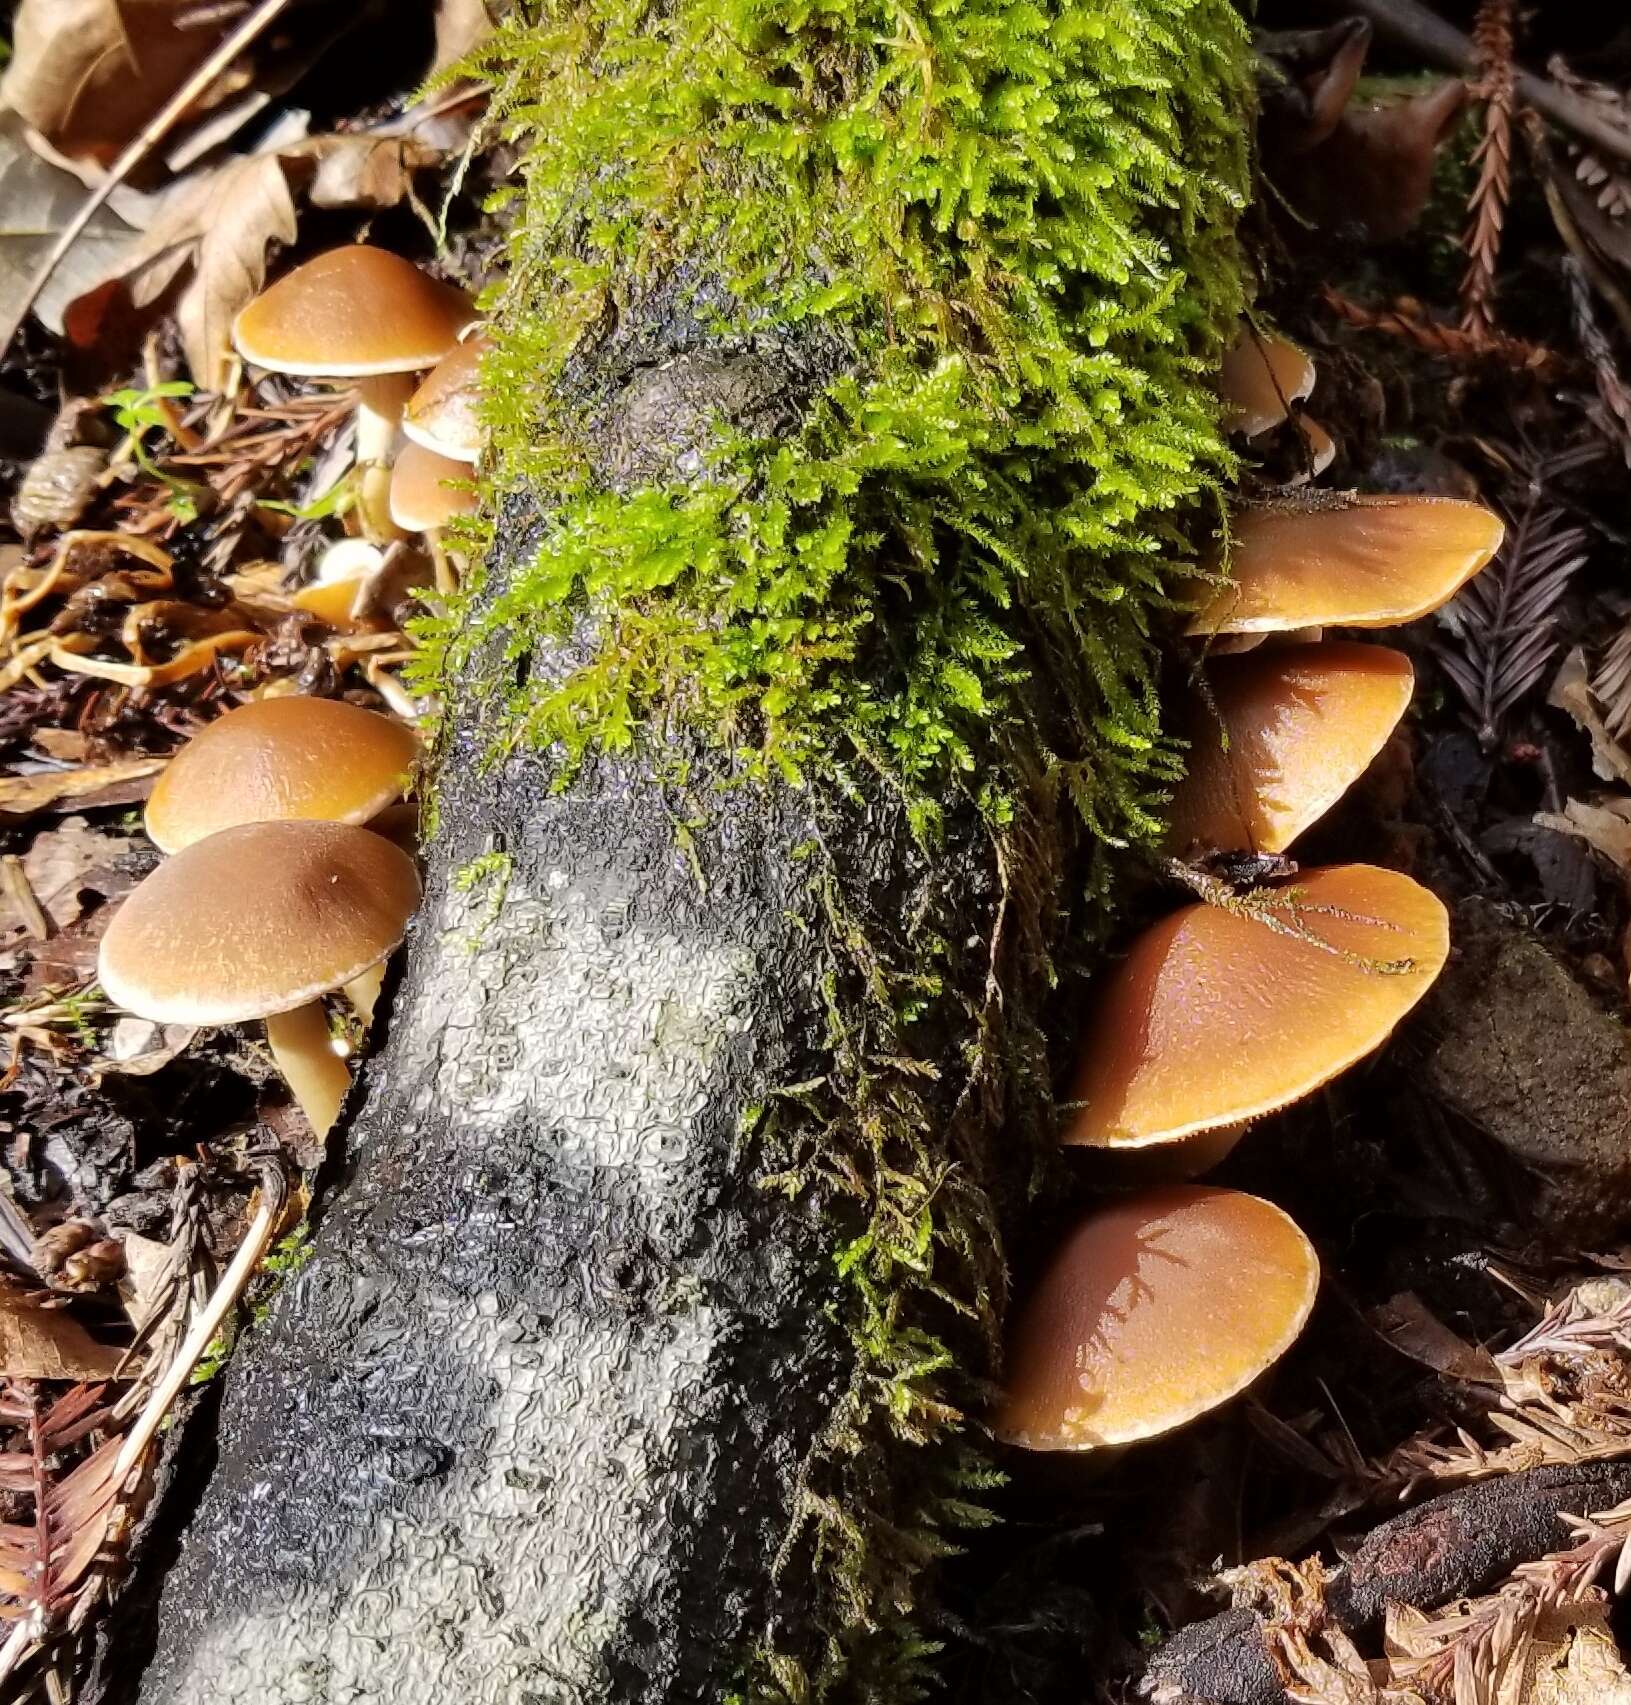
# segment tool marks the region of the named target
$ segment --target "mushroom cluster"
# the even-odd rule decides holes
[[[1306,1237],[1279,1209],[1241,1192],[1182,1184],[1226,1156],[1253,1121],[1299,1101],[1378,1048],[1429,989],[1449,954],[1448,913],[1431,891],[1397,871],[1355,864],[1300,870],[1282,855],[1358,780],[1405,713],[1414,685],[1409,659],[1383,646],[1320,639],[1325,627],[1366,628],[1406,623],[1441,606],[1497,552],[1503,525],[1490,510],[1460,499],[1282,492],[1234,517],[1228,569],[1196,587],[1188,633],[1236,654],[1205,657],[1188,717],[1189,768],[1172,801],[1166,852],[1202,895],[1139,935],[1096,991],[1069,1094],[1062,1142],[1119,1158],[1119,1179],[1153,1173],[1165,1182],[1089,1215],[1065,1239],[1009,1327],[1005,1392],[991,1419],[997,1437],[1031,1451],[1095,1451],[1167,1432],[1231,1399],[1258,1378],[1295,1340],[1314,1303],[1319,1263]],[[1316,442],[1294,408],[1314,387],[1313,363],[1288,343],[1247,332],[1225,362],[1222,387],[1229,426],[1249,438],[1285,429]],[[1241,859],[1263,878],[1247,893],[1206,872]]]
[[[203,1027],[264,1019],[272,1055],[319,1139],[332,1127],[349,1085],[350,1073],[331,1036],[324,996],[343,991],[365,1027],[371,1018],[386,960],[402,939],[421,892],[414,858],[397,843],[394,811],[418,755],[417,735],[392,717],[342,701],[281,696],[244,703],[207,726],[175,757],[148,800],[145,825],[154,844],[171,856],[133,890],[110,923],[99,948],[99,980],[110,1001],[143,1018]]]
[[[362,244],[328,251],[288,273],[243,309],[233,325],[234,344],[246,363],[271,371],[305,377],[354,381],[357,388],[357,507],[364,540],[379,548],[412,533],[423,534],[435,556],[439,577],[448,573],[439,547],[442,528],[475,508],[469,468],[480,457],[481,437],[477,408],[479,362],[486,348],[470,298],[390,252]],[[341,587],[364,574],[327,576],[330,588]]]

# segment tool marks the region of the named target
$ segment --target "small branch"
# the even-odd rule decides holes
[[[261,4],[232,31],[145,127],[112,165],[101,183],[88,195],[31,278],[22,299],[9,322],[0,322],[0,351],[8,347],[50,277],[102,205],[208,87],[292,0],[263,0]]]
[[[1477,72],[1478,54],[1472,40],[1417,0],[1327,0],[1327,8],[1348,15],[1358,14],[1370,19],[1378,33],[1421,54],[1425,59],[1460,73]],[[1593,110],[1590,103],[1547,78],[1519,70],[1515,76],[1516,93],[1521,100],[1602,151],[1631,162],[1631,136]]]

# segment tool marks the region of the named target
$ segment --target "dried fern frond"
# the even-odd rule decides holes
[[[1541,345],[1494,331],[1480,338],[1456,326],[1435,321],[1403,308],[1372,309],[1326,284],[1320,291],[1322,303],[1355,329],[1379,331],[1401,339],[1430,354],[1454,361],[1491,362],[1544,377],[1554,376],[1570,364],[1555,351]]]
[[[1481,0],[1473,34],[1479,65],[1477,92],[1484,102],[1484,133],[1471,159],[1479,171],[1470,199],[1470,222],[1462,240],[1470,258],[1461,285],[1462,329],[1482,340],[1495,331],[1494,305],[1498,259],[1511,183],[1515,73],[1514,67],[1513,0]]]
[[[1439,662],[1462,698],[1480,743],[1487,752],[1498,744],[1504,722],[1518,701],[1542,681],[1558,647],[1555,610],[1587,556],[1588,534],[1569,521],[1564,510],[1543,500],[1535,486],[1522,507],[1513,517],[1504,544],[1491,565],[1464,588],[1440,616],[1447,633],[1434,644]]]
[[[1602,710],[1603,721],[1612,737],[1623,740],[1631,731],[1631,620],[1627,620],[1605,649],[1589,682],[1590,693]]]
[[[1574,254],[1569,254],[1562,263],[1569,286],[1572,316],[1576,335],[1583,353],[1592,368],[1605,419],[1601,422],[1617,444],[1627,464],[1631,468],[1631,389],[1620,374],[1612,343],[1597,319],[1586,268]]]
[[[1597,206],[1612,219],[1631,220],[1631,170],[1622,162],[1604,157],[1587,148],[1571,144],[1569,154],[1577,180],[1592,191]],[[1603,118],[1623,130],[1631,139],[1631,101],[1624,91],[1575,74],[1561,55],[1552,55],[1547,64],[1552,79],[1595,106]]]

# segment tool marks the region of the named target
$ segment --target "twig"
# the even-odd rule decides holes
[[[8,348],[44,286],[100,207],[203,92],[289,4],[292,0],[263,0],[261,4],[232,31],[118,157],[101,182],[89,193],[37,269],[9,322],[0,322],[0,350]]]
[[[1474,72],[1478,66],[1478,53],[1471,39],[1417,0],[1329,0],[1328,8],[1346,15],[1361,14],[1371,21],[1379,33],[1421,54],[1425,58],[1457,72]],[[1516,95],[1524,102],[1616,158],[1631,160],[1631,137],[1593,110],[1589,102],[1546,78],[1519,69],[1515,75]]]
[[[1514,80],[1513,0],[1482,0],[1473,35],[1481,60],[1479,92],[1484,102],[1484,133],[1472,157],[1480,172],[1471,197],[1471,222],[1463,240],[1470,259],[1462,282],[1463,330],[1485,340],[1494,333],[1494,301],[1498,255],[1510,190]]]

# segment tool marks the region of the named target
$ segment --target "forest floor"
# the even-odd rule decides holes
[[[1457,1693],[1443,1658],[1475,1623],[1488,1660],[1495,1620],[1389,1628],[1403,1658],[1379,1680],[1377,1630],[1334,1645],[1316,1581],[1260,1562],[1335,1556],[1405,1501],[1521,1468],[1631,1459],[1631,1066],[1631,579],[1631,236],[1631,27],[1537,17],[1491,0],[1443,15],[1478,38],[1461,103],[1444,117],[1443,78],[1384,7],[1347,128],[1315,149],[1300,140],[1295,100],[1328,70],[1332,39],[1273,35],[1252,246],[1264,276],[1258,311],[1314,357],[1319,381],[1304,407],[1336,440],[1324,488],[1478,496],[1508,520],[1497,562],[1442,612],[1396,634],[1418,671],[1414,709],[1359,787],[1298,848],[1304,863],[1361,858],[1413,872],[1451,905],[1457,953],[1437,990],[1379,1058],[1254,1132],[1216,1176],[1287,1206],[1319,1246],[1327,1281],[1313,1324],[1271,1383],[1223,1415],[1083,1480],[1015,1464],[997,1525],[950,1565],[947,1634],[975,1652],[950,1690],[960,1701],[1074,1698],[1131,1685],[1165,1636],[1230,1602],[1277,1607],[1281,1669],[1317,1701],[1423,1697],[1511,1705],[1548,1696],[1495,1664]],[[177,745],[229,705],[277,683],[418,716],[402,676],[409,581],[386,564],[368,621],[335,628],[294,602],[346,521],[351,399],[343,389],[241,374],[221,330],[261,281],[272,239],[303,255],[362,235],[472,289],[493,275],[498,240],[481,201],[506,170],[501,152],[471,148],[479,103],[457,83],[413,101],[426,70],[455,60],[481,28],[479,4],[354,7],[343,24],[276,19],[115,195],[0,360],[0,837],[0,1506],[0,1613],[38,1613],[0,1658],[0,1699],[35,1697],[47,1673],[76,1695],[118,1532],[76,1552],[73,1504],[35,1552],[7,1553],[33,1519],[33,1472],[59,1481],[93,1419],[110,1441],[127,1435],[153,1384],[125,1349],[162,1342],[166,1318],[215,1284],[256,1216],[272,1249],[232,1316],[241,1326],[300,1257],[303,1211],[324,1162],[253,1033],[154,1025],[112,1010],[94,983],[98,940],[118,902],[157,861],[139,809]],[[93,115],[69,93],[83,67],[24,52],[29,0],[4,33],[20,47],[0,94],[0,190],[58,229],[84,187],[30,139],[107,164],[197,64],[193,53],[141,111]],[[1606,1632],[1603,1652],[1544,1635],[1555,1668],[1602,1663],[1580,1698],[1631,1699],[1610,1616],[1569,1576],[1573,1625]],[[1618,151],[1535,115],[1510,78],[1516,59],[1621,139]],[[1291,439],[1253,446],[1248,487],[1295,469]],[[181,1399],[207,1420],[229,1325]],[[1288,1],[1263,7],[1264,30],[1308,31],[1333,19]],[[40,255],[0,254],[0,321]],[[1546,1625],[1511,1614],[1499,1638],[1533,1655]],[[1591,1567],[1612,1574],[1617,1550],[1602,1540]],[[1505,1590],[1501,1570],[1461,1591]]]

